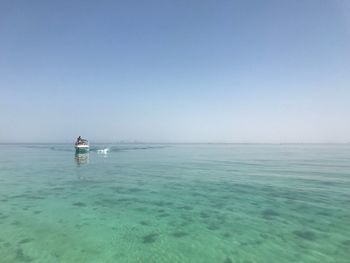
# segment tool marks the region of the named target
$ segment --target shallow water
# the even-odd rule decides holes
[[[0,149],[0,262],[217,262],[221,263],[276,262],[350,262],[350,145],[266,145],[214,144],[151,144],[95,145],[89,154],[75,155],[71,145],[20,144],[12,145],[1,144]],[[109,148],[105,155],[97,150]]]

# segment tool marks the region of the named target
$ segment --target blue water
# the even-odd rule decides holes
[[[202,144],[95,144],[87,154],[76,154],[71,144],[1,144],[0,152],[0,262],[199,262],[242,263],[325,262],[350,263],[350,145],[324,145]]]

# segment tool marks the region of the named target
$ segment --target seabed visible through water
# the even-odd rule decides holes
[[[88,154],[75,155],[72,145],[16,144],[2,144],[0,150],[0,262],[95,262],[193,262],[246,263],[321,262],[350,263],[350,145],[295,145],[211,144],[126,144],[111,146],[109,150],[102,154],[96,150],[106,148],[99,144]]]

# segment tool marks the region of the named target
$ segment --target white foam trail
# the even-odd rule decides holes
[[[108,154],[108,153],[110,149],[108,148],[103,149],[97,150],[97,153],[100,154]]]

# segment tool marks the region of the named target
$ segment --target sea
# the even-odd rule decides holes
[[[91,150],[86,153],[76,153],[72,144],[0,144],[0,262],[85,263],[111,262],[132,263],[279,263],[299,262],[304,263],[350,263],[350,144],[144,144],[91,144]]]

